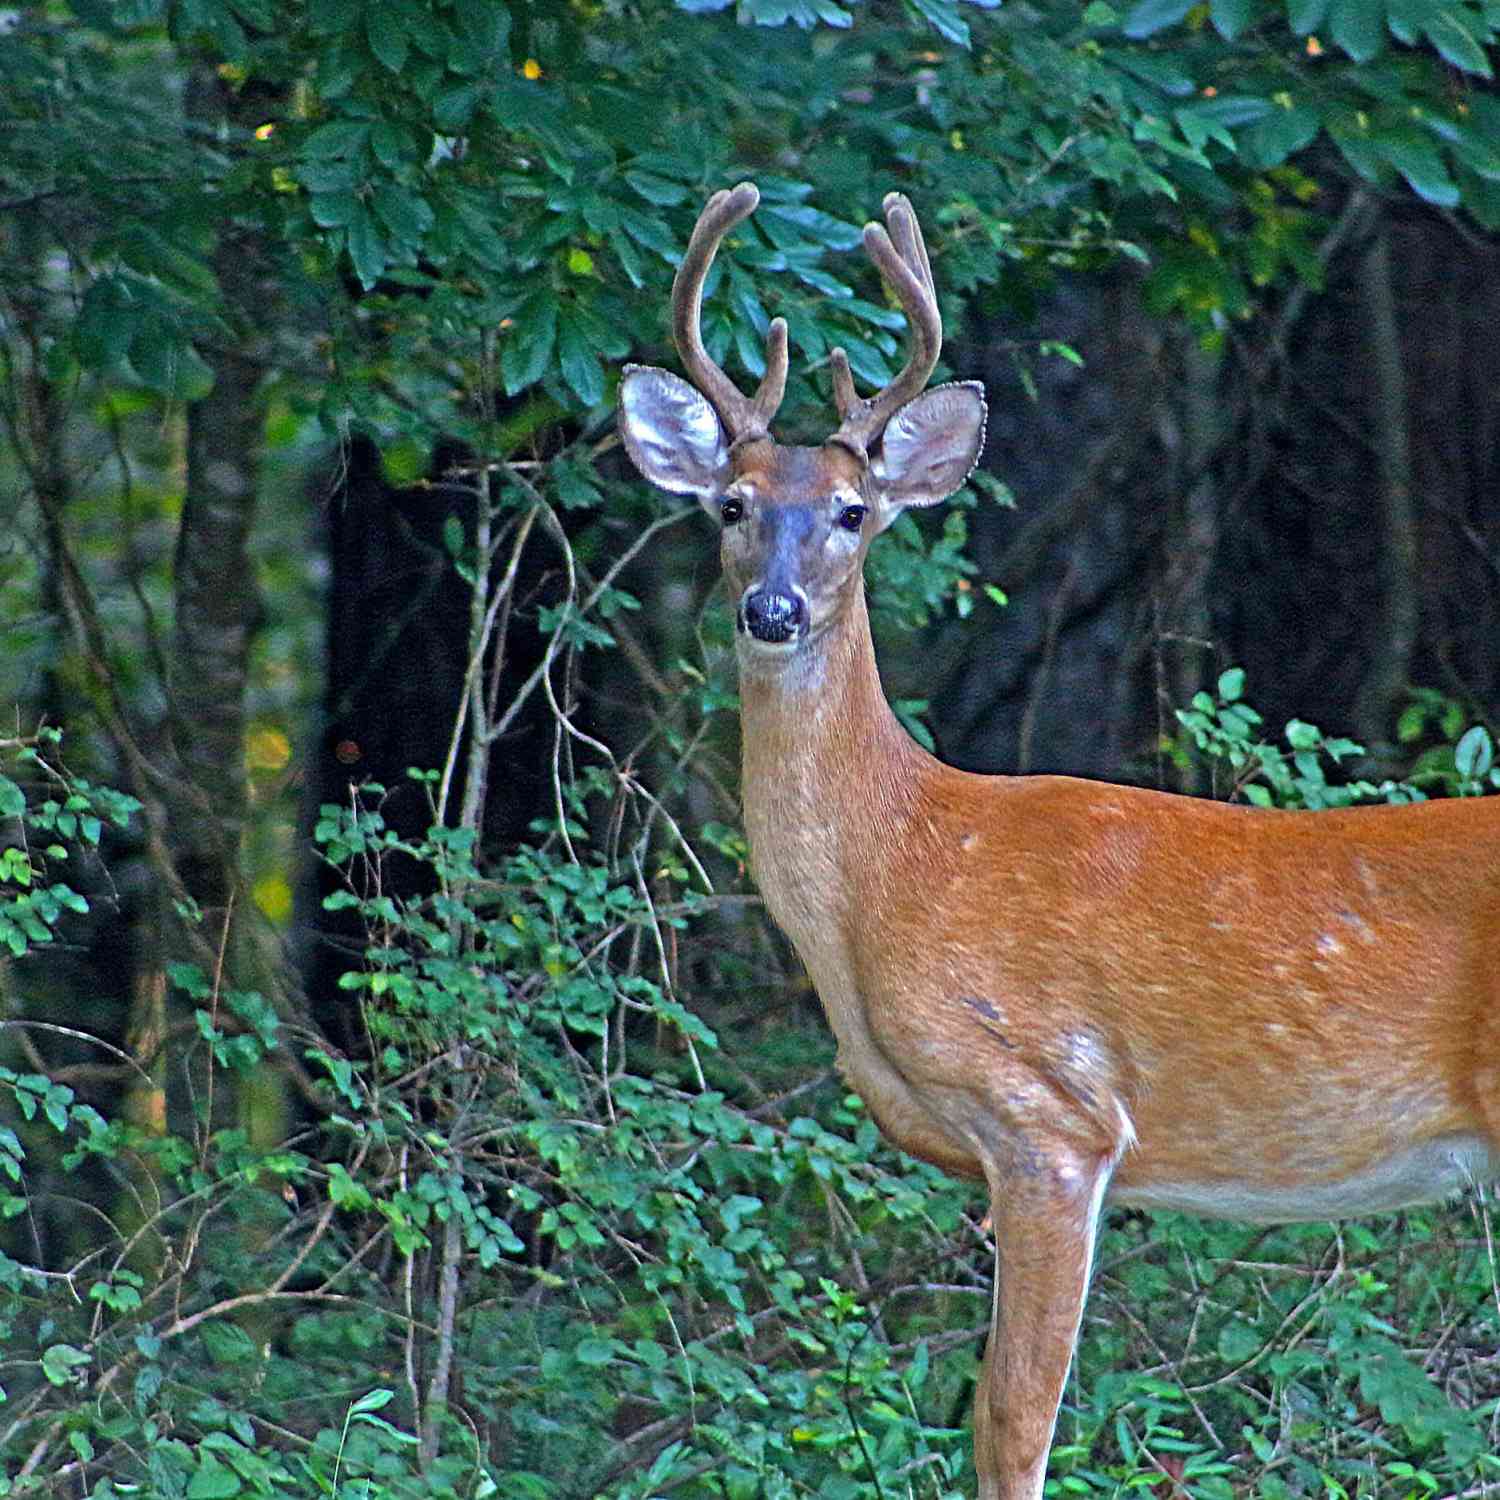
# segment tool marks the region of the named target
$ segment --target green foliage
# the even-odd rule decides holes
[[[1500,769],[1497,765],[1493,735],[1483,724],[1468,725],[1465,705],[1434,691],[1417,689],[1397,722],[1397,740],[1416,753],[1411,779],[1419,784],[1434,782],[1443,786],[1451,795],[1477,795],[1500,788]]]
[[[1084,1400],[1065,1416],[1053,1462],[1075,1493],[1113,1493],[1159,1481],[1164,1471],[1182,1476],[1194,1496],[1422,1493],[1491,1478],[1498,1472],[1486,1432],[1496,1393],[1490,1384],[1439,1377],[1428,1350],[1451,1333],[1476,1350],[1494,1337],[1496,1289],[1492,1265],[1461,1219],[1435,1210],[1375,1226],[1295,1226],[1270,1232],[1169,1215],[1112,1225],[1102,1238],[1093,1298],[1100,1315],[1085,1332],[1079,1363]],[[1146,1352],[1169,1352],[1169,1364],[1132,1368],[1132,1344]],[[1484,1230],[1489,1207],[1474,1209]]]
[[[353,884],[334,904],[356,906],[370,933],[363,962],[346,977],[373,1044],[365,1062],[311,1046],[320,1108],[292,1140],[257,1147],[243,1128],[214,1119],[213,1095],[304,1048],[256,993],[229,990],[193,964],[174,964],[169,978],[192,1007],[195,1099],[183,1133],[96,1113],[61,1082],[0,1068],[18,1128],[0,1127],[6,1216],[32,1216],[29,1130],[43,1124],[64,1141],[63,1170],[136,1186],[97,1214],[77,1263],[55,1277],[25,1255],[0,1259],[0,1323],[7,1331],[7,1394],[20,1416],[0,1457],[12,1487],[27,1489],[26,1453],[64,1440],[71,1456],[49,1466],[100,1495],[289,1495],[358,1482],[394,1496],[504,1491],[563,1496],[597,1484],[617,1494],[799,1491],[874,1495],[870,1463],[956,1475],[964,1439],[924,1404],[938,1381],[923,1336],[901,1348],[847,1282],[855,1267],[903,1266],[928,1236],[960,1227],[964,1194],[931,1171],[884,1152],[858,1102],[824,1090],[819,1109],[798,1113],[748,1087],[651,957],[701,904],[691,896],[664,907],[587,846],[540,842],[480,871],[473,840],[441,826],[416,844],[393,835],[376,805],[323,808],[318,838]],[[379,1388],[378,1378],[443,1310],[416,1312],[378,1272],[388,1254],[410,1264],[440,1255],[465,1268],[447,1336],[464,1345],[466,1417],[443,1426],[437,1457],[419,1458],[412,1389]],[[421,861],[435,879],[431,899],[398,903],[364,877],[396,859]],[[505,1435],[477,1450],[470,1421],[479,1413]],[[842,1226],[829,1244],[808,1226],[827,1212]],[[599,1422],[624,1419],[621,1441],[601,1441]],[[156,1205],[135,1223],[144,1181]],[[638,1429],[662,1436],[643,1445],[624,1440]]]
[[[710,350],[758,377],[769,317],[789,318],[795,375],[787,415],[795,424],[835,341],[867,382],[888,377],[902,324],[854,251],[859,225],[894,179],[914,194],[939,238],[943,292],[1023,299],[1028,280],[1126,253],[1153,261],[1147,295],[1213,335],[1279,277],[1318,278],[1316,196],[1336,178],[1408,187],[1426,200],[1500,224],[1500,107],[1468,80],[1488,79],[1497,18],[1476,0],[1355,0],[1283,6],[1162,0],[1028,9],[933,0],[909,8],[744,2],[737,6],[521,7],[485,0],[432,0],[402,5],[195,2],[83,7],[56,26],[23,29],[5,52],[6,131],[0,185],[19,207],[75,199],[67,236],[53,246],[51,220],[31,220],[36,250],[60,252],[71,294],[32,309],[49,380],[94,376],[176,402],[201,396],[213,374],[199,347],[232,336],[216,293],[215,242],[229,224],[289,251],[275,266],[290,306],[329,306],[330,378],[299,393],[335,436],[357,429],[427,447],[440,432],[506,448],[462,392],[487,383],[543,412],[602,413],[616,360],[662,339],[661,296],[702,197],[735,174],[759,180],[764,207],[726,250],[709,284],[704,327]],[[141,107],[146,78],[221,65],[240,94],[224,141],[170,119],[164,98]],[[643,110],[659,127],[642,139]]]
[[[1226,794],[1262,807],[1327,808],[1376,801],[1399,803],[1423,799],[1431,792],[1458,796],[1475,795],[1500,786],[1491,736],[1483,725],[1465,726],[1462,707],[1434,694],[1420,695],[1403,715],[1397,733],[1410,744],[1430,728],[1442,730],[1445,743],[1424,752],[1403,780],[1329,780],[1329,771],[1364,755],[1364,746],[1346,738],[1327,736],[1316,726],[1294,718],[1284,728],[1285,747],[1258,737],[1263,717],[1244,700],[1244,672],[1235,667],[1220,674],[1214,695],[1199,691],[1189,709],[1176,711],[1186,738],[1174,748],[1181,750],[1189,744],[1233,777]]]
[[[53,755],[61,736],[48,731],[34,739],[0,742],[0,836],[6,843],[0,850],[0,941],[13,957],[22,957],[34,946],[54,942],[67,913],[88,914],[89,902],[72,884],[52,876],[69,858],[69,844],[90,853],[97,851],[107,824],[123,828],[140,805],[135,799],[67,772]]]
[[[591,651],[633,648],[631,558],[676,518],[607,467],[614,366],[627,355],[667,360],[666,290],[702,199],[742,175],[760,183],[763,208],[724,245],[704,300],[708,347],[741,377],[760,375],[768,320],[787,317],[794,354],[783,431],[827,431],[827,351],[839,342],[865,385],[899,364],[904,324],[857,248],[860,222],[897,185],[922,209],[949,315],[1025,302],[1056,271],[1148,260],[1147,299],[1213,337],[1279,280],[1318,280],[1319,201],[1365,180],[1500,223],[1495,111],[1483,92],[1496,15],[1471,1],[1002,6],[759,0],[508,6],[493,0],[135,0],[26,11],[0,51],[0,188],[16,223],[1,272],[7,472],[29,474],[34,536],[78,541],[48,458],[81,452],[88,546],[40,548],[58,572],[89,570],[104,601],[88,650],[120,657],[108,689],[35,627],[22,670],[75,672],[105,722],[116,694],[159,707],[157,618],[183,498],[170,434],[241,339],[267,333],[244,394],[263,403],[268,454],[373,435],[391,479],[418,486],[439,436],[469,444],[475,522],[450,521],[441,543],[491,629],[515,601],[493,582],[529,544],[566,583],[534,605],[547,656],[522,690],[554,705],[553,807],[523,847],[486,849],[450,766],[422,774],[434,819],[421,839],[388,827],[378,791],[321,812],[315,836],[362,931],[341,986],[365,1045],[344,1054],[231,953],[137,975],[162,1012],[122,1049],[72,1023],[56,1079],[29,1061],[31,1018],[7,1016],[0,1095],[1,1486],[12,1493],[583,1497],[948,1496],[970,1488],[964,1406],[988,1299],[988,1251],[964,1189],[882,1147],[870,1118],[827,1079],[830,1047],[742,914],[744,843],[714,785],[733,702],[723,610],[690,621],[647,744],[618,752],[573,717],[569,686]],[[1066,1491],[1119,1493],[1169,1477],[1213,1497],[1244,1473],[1267,1495],[1463,1487],[1487,1476],[1488,1354],[1426,1369],[1414,1349],[1494,1350],[1493,1279],[1478,1243],[1435,1216],[1407,1219],[1396,1246],[1306,1229],[1269,1239],[1176,1220],[1150,1239],[1134,1219],[1112,1228],[1054,1468]],[[0,773],[0,940],[19,965],[89,913],[75,866],[139,808],[32,747],[8,747]],[[1184,732],[1250,800],[1317,806],[1418,790],[1337,782],[1356,747],[1299,723],[1271,745],[1230,673],[1183,714]],[[964,504],[882,540],[870,568],[886,626],[1004,596],[973,576]],[[1493,741],[1433,702],[1411,721],[1422,790],[1493,787]],[[505,710],[477,690],[463,706],[482,761]],[[265,306],[231,308],[220,278],[252,262]],[[297,1112],[264,1127],[264,1093],[286,1090]],[[476,682],[504,648],[470,641]],[[102,1068],[115,1108],[80,1102]]]
[[[443,924],[375,897],[360,901],[375,936],[364,971],[348,976],[382,1052],[367,1095],[373,1104],[391,1087],[382,1072],[442,1056],[456,1034],[484,1044],[486,1067],[460,1102],[470,1130],[436,1129],[441,1092],[424,1088],[424,1154],[448,1142],[441,1193],[432,1173],[397,1203],[377,1197],[368,1204],[422,1243],[448,1211],[459,1213],[469,1250],[514,1290],[478,1316],[489,1356],[465,1376],[508,1414],[520,1442],[559,1424],[585,1441],[590,1411],[625,1405],[669,1430],[696,1409],[697,1429],[650,1453],[648,1466],[613,1455],[620,1495],[646,1494],[723,1461],[731,1487],[856,1471],[866,1462],[850,1403],[877,1411],[883,1449],[950,1464],[960,1435],[918,1420],[902,1384],[903,1366],[828,1272],[813,1274],[825,1255],[793,1229],[800,1203],[831,1194],[866,1227],[901,1236],[901,1226],[958,1220],[960,1200],[929,1171],[879,1152],[871,1123],[846,1099],[832,1113],[837,1130],[811,1116],[769,1117],[720,1083],[719,1040],[638,956],[655,948],[661,922],[679,928],[689,908],[661,910],[594,857],[574,858],[544,845],[521,849],[479,885],[468,850],[441,839],[403,848],[370,810],[328,807],[319,829],[327,847],[352,860],[400,852],[430,863],[443,890],[470,892],[470,899],[441,901]],[[549,1460],[534,1451],[524,1472],[495,1477],[553,1494]],[[536,1300],[537,1282],[565,1287],[543,1267],[566,1255],[569,1296]],[[681,1038],[680,1062],[659,1048],[662,1029]],[[795,1356],[769,1367],[759,1351],[779,1345]],[[509,1204],[502,1220],[485,1202]],[[526,1221],[530,1244],[513,1227]]]

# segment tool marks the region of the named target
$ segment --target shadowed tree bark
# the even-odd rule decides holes
[[[1355,705],[1355,725],[1358,735],[1375,754],[1389,742],[1402,699],[1413,678],[1412,662],[1419,631],[1418,546],[1412,491],[1412,464],[1407,387],[1393,281],[1389,225],[1381,225],[1359,264],[1356,281],[1364,310],[1369,363],[1367,410],[1376,471],[1374,491],[1376,519],[1381,531],[1379,582],[1370,632],[1369,665]]]
[[[1177,730],[1172,713],[1227,665],[1247,668],[1249,696],[1274,737],[1294,715],[1365,742],[1380,772],[1409,764],[1422,744],[1394,744],[1413,686],[1451,695],[1468,721],[1495,715],[1500,676],[1492,642],[1500,623],[1500,418],[1490,394],[1500,380],[1500,348],[1489,334],[1500,314],[1500,244],[1436,212],[1359,189],[1330,210],[1317,255],[1327,288],[1293,287],[1254,316],[1228,325],[1216,363],[1189,351],[1184,368],[1141,314],[1125,278],[1067,284],[1032,323],[994,326],[989,343],[953,353],[960,370],[985,378],[992,415],[985,463],[1014,487],[1016,512],[981,506],[970,525],[980,576],[1007,590],[1011,607],[933,630],[910,650],[891,639],[881,666],[897,696],[930,696],[938,743],[957,764],[973,769],[1061,771],[1182,787],[1161,742]],[[1085,371],[1051,360],[1034,368],[1041,401],[1032,402],[1009,371],[1015,346],[1061,337],[1083,354]]]
[[[226,225],[211,259],[226,314],[238,336],[231,347],[203,346],[201,353],[214,372],[213,390],[187,408],[186,485],[175,563],[174,616],[169,689],[174,745],[184,773],[178,791],[190,805],[177,820],[183,881],[205,916],[211,941],[220,942],[240,892],[239,846],[246,811],[245,720],[250,645],[260,612],[248,542],[255,511],[263,414],[255,393],[265,352],[261,336],[266,289],[255,234]],[[253,108],[213,69],[201,63],[192,69],[187,96],[188,114],[207,130],[248,131],[255,123]]]

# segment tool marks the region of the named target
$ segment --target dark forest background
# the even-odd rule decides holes
[[[699,206],[718,187],[754,178],[763,207],[725,246],[705,303],[709,347],[741,380],[757,379],[768,318],[790,320],[793,373],[780,434],[809,441],[832,427],[826,351],[842,342],[866,388],[899,363],[904,320],[856,246],[891,187],[913,197],[933,252],[952,375],[985,382],[991,423],[980,474],[954,503],[883,538],[868,570],[882,674],[903,718],[955,765],[1000,773],[1060,771],[1287,806],[1492,791],[1500,686],[1500,106],[1492,81],[1499,10],[1478,0],[1144,0],[1134,5],[805,0],[77,0],[14,7],[0,18],[0,1487],[59,1496],[407,1495],[944,1497],[973,1490],[964,1423],[989,1296],[990,1245],[975,1194],[890,1150],[836,1078],[818,1005],[745,875],[732,656],[710,525],[636,479],[613,434],[613,389],[626,359],[670,365],[667,287]],[[1111,1217],[1051,1470],[1067,1493],[1241,1496],[1490,1494],[1500,1488],[1500,1286],[1486,1195],[1370,1224],[1260,1231],[1164,1216]]]

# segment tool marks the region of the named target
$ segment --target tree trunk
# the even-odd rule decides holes
[[[189,804],[172,820],[184,883],[207,923],[206,935],[216,947],[223,945],[240,883],[240,841],[246,811],[245,716],[250,644],[260,611],[248,541],[256,502],[262,416],[256,393],[262,347],[254,332],[263,315],[258,248],[247,231],[224,228],[212,260],[228,319],[244,336],[232,347],[199,350],[215,374],[211,392],[188,407],[185,494],[176,552],[174,633],[171,652],[169,695],[174,746],[183,771],[182,795]],[[253,125],[244,105],[213,69],[200,65],[192,72],[187,98],[188,114],[212,130]]]
[[[1378,758],[1389,743],[1401,699],[1410,684],[1420,616],[1417,581],[1418,551],[1411,482],[1411,440],[1401,342],[1393,285],[1388,226],[1381,226],[1359,265],[1358,282],[1365,313],[1370,364],[1369,395],[1370,426],[1378,471],[1378,522],[1381,532],[1377,609],[1370,637],[1369,663],[1355,707],[1358,735]]]

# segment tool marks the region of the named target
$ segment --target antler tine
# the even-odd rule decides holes
[[[903,261],[919,274],[927,293],[935,299],[935,286],[928,255],[919,222],[909,200],[902,193],[891,192],[881,201],[890,235]]]
[[[757,390],[754,403],[761,433],[767,430],[783,399],[789,364],[788,337],[788,326],[785,318],[778,316],[772,320],[767,332],[766,371]]]
[[[907,317],[912,347],[906,365],[888,385],[868,399],[858,399],[843,349],[830,351],[835,402],[842,423],[832,439],[863,454],[897,409],[923,389],[936,366],[942,347],[942,323],[929,261],[918,220],[906,196],[890,192],[883,203],[888,229],[872,222],[863,231],[864,248],[894,290]]]
[[[714,406],[731,438],[738,442],[765,435],[783,397],[788,366],[787,327],[784,319],[774,319],[768,331],[766,371],[754,398],[747,398],[706,352],[701,336],[701,304],[705,280],[725,234],[752,213],[760,200],[755,184],[743,181],[732,189],[716,192],[708,201],[698,219],[672,286],[673,338],[691,380]]]

